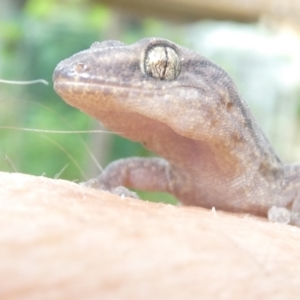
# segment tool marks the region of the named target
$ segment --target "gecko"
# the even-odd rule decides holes
[[[239,213],[268,217],[270,221],[300,226],[300,164],[285,164],[278,157],[254,118],[246,102],[239,93],[235,84],[229,75],[220,67],[200,54],[162,38],[144,38],[130,45],[114,40],[93,43],[89,49],[80,52],[60,62],[56,67],[53,74],[54,89],[63,100],[98,120],[107,128],[130,140],[138,142],[158,156],[150,158],[135,157],[116,160],[109,164],[99,176],[86,182],[87,186],[117,192],[119,187],[141,190],[166,192],[174,195],[182,204]]]

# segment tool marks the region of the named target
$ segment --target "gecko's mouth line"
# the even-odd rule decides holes
[[[93,90],[97,88],[112,88],[128,90],[144,91],[166,91],[175,89],[180,88],[189,88],[196,89],[196,87],[188,85],[178,85],[170,87],[167,87],[163,86],[159,88],[152,85],[152,86],[148,88],[144,86],[139,86],[141,87],[136,86],[124,85],[115,83],[103,82],[94,83],[88,82],[82,82],[72,81],[62,80],[60,81],[54,81],[54,86],[57,87],[73,87],[77,88],[82,87],[82,90],[88,91],[90,87],[92,91]]]

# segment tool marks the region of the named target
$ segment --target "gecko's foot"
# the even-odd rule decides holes
[[[291,217],[291,224],[296,225],[294,226],[300,227],[300,213],[298,212],[293,212],[292,210]]]
[[[284,207],[280,207],[274,206],[270,208],[268,212],[268,218],[270,222],[285,224],[289,224],[291,221],[291,211]]]
[[[118,195],[122,197],[129,197],[137,199],[140,199],[138,195],[134,192],[130,190],[125,187],[121,186],[119,186],[115,188],[110,191],[111,192],[114,194]]]
[[[85,182],[83,182],[79,183],[79,185],[91,188],[97,189],[104,190],[123,197],[129,197],[137,199],[139,199],[139,196],[134,192],[130,190],[123,186],[120,186],[112,188],[107,188],[103,183],[102,185],[96,177],[95,179],[91,179]]]

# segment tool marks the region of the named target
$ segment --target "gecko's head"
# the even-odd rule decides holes
[[[166,89],[175,82],[180,73],[184,55],[181,55],[179,47],[167,40],[154,38],[141,40],[133,45],[126,45],[122,42],[116,41],[95,42],[89,49],[82,51],[59,63],[55,69],[53,76],[54,86],[55,90],[66,100],[65,97],[69,98],[69,94],[73,94],[77,98],[82,92],[93,95],[99,95],[100,90],[110,90],[112,94],[117,93],[124,89],[132,90],[137,89],[147,91]],[[76,100],[70,100],[72,105]]]
[[[164,39],[156,38],[147,38],[130,45],[126,45],[118,41],[96,42],[88,49],[74,55],[58,64],[53,74],[54,90],[67,102],[101,121],[110,113],[111,115],[121,113],[130,116],[135,114],[144,118],[154,119],[169,126],[175,131],[194,132],[196,127],[203,126],[209,126],[209,122],[214,121],[211,115],[217,112],[217,108],[221,105],[221,91],[216,88],[222,86],[227,76],[224,71],[198,54]]]

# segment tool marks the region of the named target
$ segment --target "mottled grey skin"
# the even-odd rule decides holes
[[[238,93],[236,86],[226,72],[203,56],[166,40],[157,38],[146,38],[129,46],[117,41],[108,41],[93,44],[91,48],[74,55],[58,64],[53,77],[55,90],[66,102],[94,117],[111,130],[131,140],[140,142],[147,148],[163,158],[138,158],[122,159],[110,164],[98,178],[89,182],[89,185],[110,190],[118,186],[122,186],[143,190],[165,191],[174,195],[184,204],[220,209],[232,212],[241,212],[267,216],[268,212],[271,220],[300,225],[299,211],[300,169],[299,165],[285,165],[279,159],[255,121],[247,105]],[[146,73],[144,64],[149,49],[156,45],[172,48],[178,54],[180,67],[177,77],[172,80],[166,80],[155,78]]]

